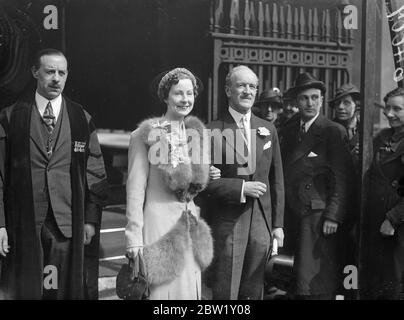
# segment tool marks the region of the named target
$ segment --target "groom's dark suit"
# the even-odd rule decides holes
[[[210,182],[205,193],[207,200],[203,210],[212,227],[215,244],[215,256],[210,271],[213,294],[213,299],[262,299],[264,280],[264,269],[271,241],[271,230],[276,227],[283,227],[284,193],[282,164],[276,128],[268,122],[257,117],[252,114],[250,123],[251,129],[251,146],[249,154],[252,158],[253,173],[239,172],[238,169],[247,169],[243,159],[243,152],[247,150],[246,146],[235,141],[231,136],[237,137],[240,133],[238,126],[228,110],[222,118],[208,124],[208,128],[223,132],[223,136],[213,134],[212,164],[221,170],[221,178]],[[246,197],[246,203],[241,203],[243,181],[260,181],[267,186],[266,192],[258,199]],[[236,160],[229,164],[232,157]],[[226,162],[226,148],[228,157]]]

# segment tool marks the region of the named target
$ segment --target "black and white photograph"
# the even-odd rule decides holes
[[[232,315],[251,317],[257,300],[267,305],[279,300],[404,300],[404,0],[0,0],[0,300],[147,300],[150,316],[188,317]]]

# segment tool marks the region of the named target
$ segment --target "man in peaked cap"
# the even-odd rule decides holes
[[[282,112],[282,94],[279,88],[274,87],[261,93],[254,109],[254,113],[261,118],[268,121],[273,124],[277,127],[279,123],[279,116]]]
[[[299,110],[299,114],[292,118],[280,132],[282,157],[285,176],[286,199],[285,204],[285,252],[295,256],[294,268],[296,277],[296,286],[294,294],[297,299],[334,299],[336,291],[340,282],[340,270],[337,255],[337,232],[344,219],[347,192],[349,184],[349,178],[353,168],[347,144],[347,135],[345,130],[342,126],[327,119],[320,113],[326,89],[325,84],[309,73],[303,73],[298,75],[293,87],[288,91],[296,100]]]

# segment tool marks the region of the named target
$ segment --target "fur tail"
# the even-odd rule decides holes
[[[180,275],[183,271],[185,262],[184,253],[189,247],[190,243],[189,230],[187,215],[187,213],[183,213],[179,220],[169,232],[160,239],[144,248],[144,256],[147,269],[147,275],[151,285],[159,285],[170,282]]]
[[[190,232],[192,241],[192,245],[194,256],[196,260],[202,271],[203,271],[209,266],[212,261],[213,257],[213,239],[211,235],[211,231],[209,227],[205,221],[201,218],[197,219],[199,220],[193,223],[191,222]]]

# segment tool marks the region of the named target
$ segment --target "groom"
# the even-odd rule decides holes
[[[208,124],[208,128],[212,130],[212,164],[221,170],[221,178],[211,181],[205,192],[205,200],[207,204],[203,209],[211,226],[215,243],[215,256],[210,270],[213,299],[263,299],[264,273],[272,237],[277,239],[279,246],[283,246],[283,225],[284,193],[282,163],[276,129],[272,124],[253,115],[251,111],[258,88],[258,78],[252,70],[245,66],[237,66],[230,71],[226,78],[225,91],[228,98],[228,107],[221,118]]]

